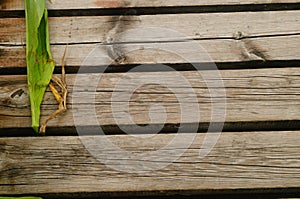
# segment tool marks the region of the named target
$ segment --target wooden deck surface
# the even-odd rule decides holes
[[[220,197],[300,197],[300,47],[300,0],[167,0],[163,1],[131,0],[54,0],[48,4],[51,46],[57,67],[55,73],[59,77],[62,56],[67,44],[66,66],[68,90],[68,111],[49,123],[46,137],[35,137],[31,127],[31,118],[26,76],[25,39],[25,25],[23,0],[2,0],[0,4],[0,196],[33,195],[49,198],[147,197],[195,197],[199,195],[213,198]],[[49,89],[42,105],[42,122],[58,107]],[[224,128],[221,134],[215,132],[205,133],[210,125],[222,126],[224,121]],[[89,150],[88,146],[99,147],[98,158]],[[102,136],[96,135],[99,124],[107,135]],[[210,56],[200,56],[198,46],[202,48]],[[198,152],[212,148],[205,158]],[[108,140],[117,150],[109,145],[95,146]],[[183,112],[190,113],[191,117],[182,117]],[[182,83],[180,77],[184,78],[189,84]],[[92,112],[97,120],[89,119]],[[175,146],[171,144],[173,140],[178,140]],[[127,105],[127,109],[115,108]],[[79,128],[84,136],[78,136]],[[161,134],[155,133],[160,126]],[[125,97],[132,92],[130,99]],[[185,129],[183,134],[176,132]],[[136,72],[127,72],[137,68]],[[138,172],[146,168],[146,172]],[[149,82],[143,85],[139,82]],[[122,135],[127,133],[135,135]]]

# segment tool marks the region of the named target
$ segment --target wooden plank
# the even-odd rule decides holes
[[[190,39],[232,39],[252,37],[259,37],[291,35],[295,35],[300,34],[300,11],[278,11],[274,12],[261,12],[255,13],[251,12],[231,13],[190,14],[153,15],[131,16],[107,16],[73,17],[59,17],[49,18],[50,27],[51,43],[56,44],[68,43],[70,44],[79,43],[100,42],[98,43],[125,42],[178,41]],[[25,20],[22,18],[0,18],[0,45],[20,45],[25,43]],[[118,34],[131,30],[130,34],[122,34],[122,38],[117,38]],[[157,28],[156,32],[148,30],[150,27]]]
[[[226,63],[259,61],[257,62],[276,61],[294,61],[299,60],[300,50],[298,45],[300,41],[300,36],[267,37],[238,40],[222,39],[179,42],[168,42],[125,44],[102,45],[96,44],[75,44],[68,47],[68,53],[66,57],[67,67],[92,66],[97,66],[101,68],[111,64],[116,66],[116,70],[122,66],[136,64],[155,64],[159,63],[164,64],[200,63],[207,62]],[[18,46],[14,47],[10,46],[2,46],[0,49],[0,70],[23,68],[26,66],[25,51],[24,47]],[[54,45],[52,48],[54,59],[59,67],[62,57],[66,45]],[[84,60],[89,56],[88,62]],[[94,50],[94,54],[89,54]],[[153,67],[154,70],[160,70]],[[207,51],[208,55],[204,55]]]
[[[204,0],[187,0],[183,1],[177,0],[158,0],[154,1],[140,0],[100,0],[102,1],[96,0],[77,0],[76,2],[69,0],[53,0],[52,3],[48,3],[49,10],[60,9],[83,9],[106,8],[120,8],[143,7],[162,7],[185,6],[215,6],[234,5],[253,4],[251,5],[260,4],[269,4],[292,3],[299,3],[299,0],[278,0],[274,1],[266,0],[212,0],[208,1]],[[8,0],[2,0],[0,6],[0,10],[24,10],[24,2],[21,0],[16,0],[12,1]]]
[[[55,193],[57,197],[63,194],[97,194],[97,197],[106,196],[125,196],[136,195],[141,196],[167,194],[190,194],[201,193],[207,194],[231,191],[236,194],[241,192],[254,194],[261,190],[272,192],[281,191],[288,195],[290,189],[300,189],[300,152],[299,147],[300,131],[292,132],[247,132],[225,133],[221,134],[216,144],[208,155],[204,157],[199,156],[199,151],[205,137],[213,134],[177,134],[144,136],[140,135],[132,136],[64,137],[0,138],[1,163],[0,194],[37,194],[42,196]],[[107,140],[113,147],[101,145],[101,150],[95,153],[99,146],[95,145]],[[195,137],[190,147],[182,148],[187,145],[188,136]],[[153,171],[143,172],[148,166],[152,166]],[[92,155],[88,150],[91,146],[95,147]],[[124,151],[131,155],[120,156]]]
[[[197,123],[222,122],[222,117],[225,116],[225,122],[251,122],[300,121],[300,68],[286,68],[271,69],[235,70],[220,71],[220,77],[213,71],[200,71],[201,75],[195,71],[185,72],[168,72],[126,73],[103,74],[101,82],[98,81],[99,74],[87,74],[67,75],[67,82],[70,93],[68,99],[68,112],[49,123],[49,127],[70,127],[75,125],[80,126],[97,126],[99,121],[104,126],[143,124],[168,124],[176,126],[181,123]],[[0,85],[0,128],[30,128],[31,120],[27,87],[26,76],[1,76]],[[42,106],[42,121],[57,108],[56,101],[48,91]],[[222,88],[217,79],[222,77],[226,92],[226,108],[222,100],[224,97]],[[182,119],[182,115],[187,111],[193,116]],[[212,118],[212,110],[217,111],[220,117]],[[150,119],[149,110],[158,117]],[[94,111],[98,119],[94,120],[90,119]],[[180,82],[181,78],[185,78],[190,84]],[[167,115],[165,119],[161,105],[165,108]],[[195,102],[199,106],[200,114],[195,107]],[[119,107],[125,104],[125,110]],[[78,86],[74,87],[76,78]],[[129,98],[123,98],[129,93]],[[127,121],[130,116],[133,121]],[[187,110],[180,110],[183,106]],[[221,111],[226,109],[226,114]],[[208,86],[212,87],[209,91]],[[77,118],[76,123],[73,121]],[[193,92],[189,89],[193,88]]]
[[[186,63],[183,59],[169,53],[150,49],[166,49],[171,51],[175,49],[182,49],[183,55],[195,58],[194,62],[211,62],[199,55],[195,48],[191,48],[193,44],[186,40],[196,39],[197,45],[202,46],[209,54],[214,61],[219,63],[257,61],[299,60],[299,50],[298,46],[299,40],[299,11],[282,11],[278,12],[236,13],[196,14],[173,15],[108,17],[72,17],[50,18],[52,47],[56,62],[60,63],[65,46],[56,45],[68,43],[71,45],[67,60],[69,66],[80,66],[89,53],[99,44],[105,44],[99,49],[98,58],[98,63],[92,63],[93,66],[110,64],[117,55],[123,55],[123,60],[117,64],[170,63]],[[2,70],[11,67],[25,67],[25,49],[19,45],[24,44],[25,28],[24,19],[9,18],[0,20],[0,33],[3,35],[0,40],[0,65]],[[158,29],[151,31],[146,27],[166,28],[173,27],[165,31]],[[128,34],[118,35],[119,32],[135,29]],[[124,44],[113,44],[117,42],[124,42]],[[136,50],[126,55],[127,51]],[[227,21],[232,21],[228,25]]]

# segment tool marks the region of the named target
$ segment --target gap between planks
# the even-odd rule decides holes
[[[106,0],[108,1],[90,0],[86,1],[82,0],[74,2],[59,0],[48,4],[49,11],[49,15],[57,17],[66,16],[79,16],[112,15],[140,15],[145,14],[149,15],[153,14],[190,13],[201,13],[224,12],[266,11],[287,10],[295,10],[299,9],[300,5],[298,0],[290,0],[271,2],[268,0],[262,0],[258,1],[252,0],[245,0],[233,1],[229,0],[223,1],[218,0],[210,1],[199,0],[181,1],[176,0],[176,1],[171,0],[165,1],[157,1],[123,0]],[[19,0],[13,1],[3,0],[0,5],[0,17],[24,17],[23,7],[24,9],[23,1]]]

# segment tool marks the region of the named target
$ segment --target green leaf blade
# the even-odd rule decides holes
[[[39,129],[40,117],[40,109],[46,89],[51,79],[54,70],[55,64],[52,57],[50,49],[50,44],[48,24],[48,13],[46,8],[46,4],[45,0],[25,0],[26,22],[26,48],[27,70],[29,92],[30,96],[32,119],[32,126],[34,130],[38,133]]]

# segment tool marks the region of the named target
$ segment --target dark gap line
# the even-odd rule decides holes
[[[160,124],[156,124],[146,125],[148,130],[139,130],[133,125],[123,125],[119,126],[115,125],[95,126],[80,126],[76,128],[75,126],[63,127],[49,127],[48,126],[46,136],[78,136],[78,131],[81,132],[80,136],[117,135],[127,135],[122,129],[124,129],[131,134],[136,135],[144,135],[156,133],[155,132],[156,129],[162,125]],[[277,131],[296,131],[300,130],[300,120],[294,120],[288,121],[282,120],[284,121],[260,121],[238,122],[225,122],[224,124],[223,133],[230,132],[244,132]],[[178,133],[178,129],[179,130],[189,133],[207,133],[209,126],[210,128],[211,132],[215,132],[216,129],[219,130],[223,123],[186,123],[184,124],[165,124],[163,128],[157,133],[162,134]],[[31,128],[10,128],[6,129],[0,128],[1,132],[0,137],[16,137],[33,136],[37,136]],[[193,132],[193,130],[198,128],[197,132]]]
[[[254,4],[232,5],[220,5],[198,6],[178,6],[170,7],[172,6],[158,7],[146,7],[124,8],[114,8],[76,9],[49,10],[49,16],[52,17],[83,16],[104,16],[135,15],[145,15],[168,14],[175,14],[198,13],[211,13],[234,12],[250,12],[273,11],[296,10],[300,10],[300,3],[274,3],[270,4],[264,3],[266,4]],[[0,18],[21,18],[25,16],[24,10],[9,11],[5,11],[1,10],[0,13]]]
[[[153,199],[151,198],[160,199],[167,199],[171,198],[178,199],[197,199],[201,198],[214,199],[238,199],[242,198],[247,199],[255,199],[259,198],[264,199],[290,198],[296,198],[300,197],[300,192],[299,188],[289,187],[284,188],[268,188],[246,189],[223,189],[215,190],[217,189],[195,190],[179,190],[159,191],[161,190],[153,191],[138,191],[116,192],[77,192],[55,193],[32,194],[28,194],[38,197],[42,197],[44,199],[99,199],[97,198],[110,199],[112,198],[117,199]],[[20,197],[27,195],[13,195]],[[10,195],[2,195],[8,197],[12,195]]]
[[[66,74],[82,74],[99,73],[103,73],[103,68],[106,67],[104,73],[110,73],[143,72],[169,72],[174,70],[179,71],[194,71],[199,70],[203,71],[210,70],[241,70],[256,69],[277,68],[300,67],[300,60],[282,60],[278,61],[274,60],[272,61],[255,61],[233,62],[220,62],[212,63],[214,62],[198,63],[191,63],[169,64],[168,63],[158,64],[112,64],[108,66],[103,65],[93,66],[66,66]],[[27,75],[27,70],[25,66],[5,67],[0,67],[0,75]],[[56,66],[54,74],[61,74],[61,66]],[[137,70],[131,71],[140,65],[144,65]],[[165,65],[170,67],[164,67],[163,69],[159,66]]]

